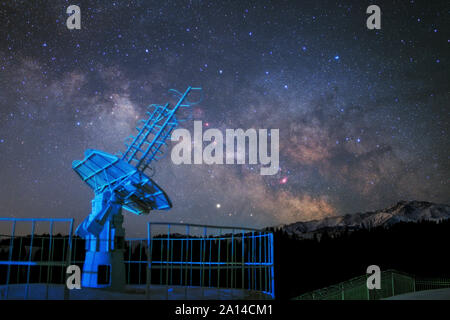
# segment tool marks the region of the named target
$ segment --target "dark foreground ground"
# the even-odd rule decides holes
[[[260,292],[247,290],[229,289],[204,288],[167,286],[151,285],[148,297],[145,292],[145,285],[134,285],[126,287],[126,292],[115,292],[99,289],[85,288],[78,290],[69,290],[69,295],[68,299],[73,300],[175,300],[253,300],[270,299],[270,296]],[[64,299],[64,285],[48,285],[48,294],[46,284],[30,284],[28,290],[28,299],[33,300],[41,300],[45,299],[54,300],[60,300]],[[22,284],[9,285],[8,299],[16,300],[20,300],[24,299],[26,285]],[[6,299],[6,286],[0,286],[0,300]]]

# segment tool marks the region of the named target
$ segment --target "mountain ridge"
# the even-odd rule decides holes
[[[450,219],[450,205],[433,203],[425,201],[399,201],[393,206],[383,209],[361,213],[356,213],[330,217],[318,220],[302,221],[289,224],[280,225],[273,227],[277,230],[283,230],[289,234],[298,236],[302,238],[312,238],[315,234],[328,232],[329,233],[339,232],[347,230],[354,230],[377,227],[381,226],[388,227],[400,222],[439,221]]]

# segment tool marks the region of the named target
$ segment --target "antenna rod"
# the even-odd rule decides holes
[[[166,129],[166,127],[170,120],[171,120],[183,101],[191,90],[191,87],[188,87],[186,91],[179,100],[175,107],[171,110],[169,115],[166,119],[164,123],[154,137],[153,140],[150,145],[147,149],[146,151],[139,161],[137,166],[135,167],[139,168],[144,160],[145,159],[155,143],[160,136],[162,132]]]

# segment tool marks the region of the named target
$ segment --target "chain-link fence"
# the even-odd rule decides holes
[[[429,278],[420,278],[401,272],[394,270],[381,271],[381,289],[368,289],[367,284],[367,279],[369,275],[360,276],[344,282],[321,289],[306,293],[294,298],[294,300],[376,300],[390,297],[412,292],[435,289],[450,288],[450,278],[433,279]]]

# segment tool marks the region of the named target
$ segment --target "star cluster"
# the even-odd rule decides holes
[[[81,1],[81,30],[68,30],[66,9],[72,2],[56,1],[0,1],[0,216],[29,217],[74,217],[79,223],[90,211],[91,190],[71,170],[71,161],[83,158],[84,149],[94,148],[113,153],[124,150],[123,140],[133,132],[137,120],[145,116],[145,106],[151,103],[164,103],[169,99],[168,88],[183,90],[190,85],[204,88],[204,100],[193,109],[193,117],[212,128],[280,128],[280,172],[273,176],[260,176],[258,167],[251,165],[173,165],[169,156],[154,165],[155,179],[168,193],[174,204],[172,211],[152,213],[148,218],[126,215],[127,234],[143,235],[142,220],[187,222],[259,227],[381,208],[403,199],[449,202],[449,178],[450,160],[448,135],[450,94],[450,8],[446,1],[377,1],[382,11],[382,30],[367,30],[366,23],[368,2],[360,1]],[[186,122],[185,127],[191,130],[193,125]]]

